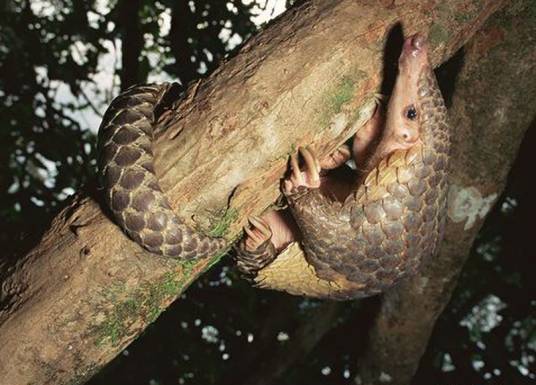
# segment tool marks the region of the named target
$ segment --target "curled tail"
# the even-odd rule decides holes
[[[165,99],[173,85],[167,83],[159,85],[149,85],[133,86],[113,100],[105,114],[99,130],[98,139],[98,170],[105,196],[105,200],[116,222],[128,236],[149,251],[169,257],[187,259],[207,257],[214,254],[225,246],[225,240],[221,238],[214,238],[201,234],[189,226],[173,212],[168,200],[159,185],[155,174],[152,147],[155,112],[165,106]]]

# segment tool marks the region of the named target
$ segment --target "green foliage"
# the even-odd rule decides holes
[[[223,2],[210,0],[186,1],[162,0],[162,5],[171,10],[172,21],[170,33],[166,36],[156,38],[156,44],[169,48],[162,56],[162,69],[185,84],[198,77],[213,71],[221,59],[238,44],[250,37],[253,32],[257,29],[250,19],[250,15],[255,2],[250,2],[247,6],[241,0],[236,0]],[[225,39],[217,39],[220,35]]]
[[[0,199],[3,203],[0,209],[0,217],[9,218],[9,223],[3,222],[0,228],[1,232],[0,244],[11,241],[21,228],[26,217],[33,217],[37,221],[53,211],[69,192],[77,189],[93,175],[94,163],[94,135],[83,128],[74,116],[77,108],[71,102],[54,97],[60,93],[79,94],[81,82],[95,72],[99,51],[103,49],[98,37],[104,33],[102,24],[92,28],[88,23],[87,14],[93,5],[89,2],[59,2],[58,11],[46,16],[36,16],[29,1],[14,1],[0,15],[0,94],[3,101],[0,105],[0,140],[2,147],[0,154]],[[72,48],[78,42],[84,43],[88,48],[84,65],[79,65],[70,53]]]

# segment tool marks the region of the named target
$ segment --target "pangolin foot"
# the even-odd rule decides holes
[[[250,226],[243,227],[246,234],[244,241],[244,247],[246,251],[253,252],[266,242],[271,240],[272,234],[271,230],[269,226],[262,218],[256,217],[250,217],[248,219]]]
[[[283,192],[287,195],[295,194],[303,190],[319,188],[320,186],[320,163],[312,150],[308,147],[300,147],[298,152],[302,155],[304,162],[304,171],[301,170],[298,161],[298,154],[293,154],[290,159],[290,175],[284,180],[283,187]]]
[[[246,235],[236,246],[236,260],[238,269],[246,279],[253,280],[256,276],[258,271],[262,269],[274,260],[277,255],[273,244],[271,240],[272,236],[272,232],[267,222],[260,218],[251,216],[248,220],[251,225],[244,228]]]

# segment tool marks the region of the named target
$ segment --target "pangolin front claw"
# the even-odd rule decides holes
[[[253,217],[248,218],[249,226],[244,227],[244,231],[245,231],[247,235],[244,240],[244,245],[246,250],[250,252],[256,251],[260,246],[271,239],[272,233],[268,224],[261,218],[252,216]]]
[[[243,227],[246,235],[238,244],[236,248],[236,255],[237,267],[244,276],[249,279],[253,279],[257,274],[257,272],[273,261],[276,257],[276,253],[275,248],[271,240],[272,236],[272,232],[268,223],[261,218],[257,217],[248,217],[249,226]]]
[[[304,189],[314,189],[320,187],[320,162],[310,147],[300,147],[299,151],[304,161],[304,170],[302,171],[299,166],[297,154],[293,154],[290,159],[290,176],[284,180],[283,189],[285,194],[288,195],[294,194]]]

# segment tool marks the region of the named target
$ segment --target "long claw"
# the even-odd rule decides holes
[[[339,147],[332,153],[321,161],[319,165],[321,170],[331,170],[338,167],[342,165],[346,162],[351,158],[351,151],[349,145],[344,144]]]
[[[252,252],[256,250],[258,246],[256,241],[255,241],[250,238],[249,238],[245,240],[245,247],[248,251]]]
[[[321,169],[320,162],[316,154],[313,149],[309,146],[307,146],[307,149],[311,155],[314,161],[315,169],[315,170],[317,174],[320,173]]]
[[[308,180],[313,184],[318,184],[320,179],[319,178],[320,167],[315,155],[313,151],[308,147],[300,148],[300,152],[305,160],[306,174]]]
[[[297,154],[295,153],[291,155],[290,160],[290,166],[293,173],[300,172]]]
[[[349,159],[351,156],[351,151],[348,145],[343,145],[338,148],[337,151],[343,155],[345,159]]]
[[[291,174],[290,178],[289,178],[294,185],[300,185],[304,184],[304,180],[299,164],[298,158],[298,154],[296,153],[291,156]]]
[[[293,183],[289,180],[284,180],[283,185],[284,183],[284,191],[287,195],[288,194],[292,193],[293,185]]]
[[[304,147],[300,147],[300,149],[299,150],[305,161],[306,169],[312,173],[318,173],[320,170],[317,163],[316,158],[312,149],[308,146]]]
[[[264,235],[268,237],[272,236],[270,235],[272,234],[268,224],[261,218],[252,216],[248,218],[248,221],[254,226]]]
[[[249,237],[251,238],[255,238],[256,235],[255,235],[254,231],[248,228],[249,227],[244,227],[244,230]]]

